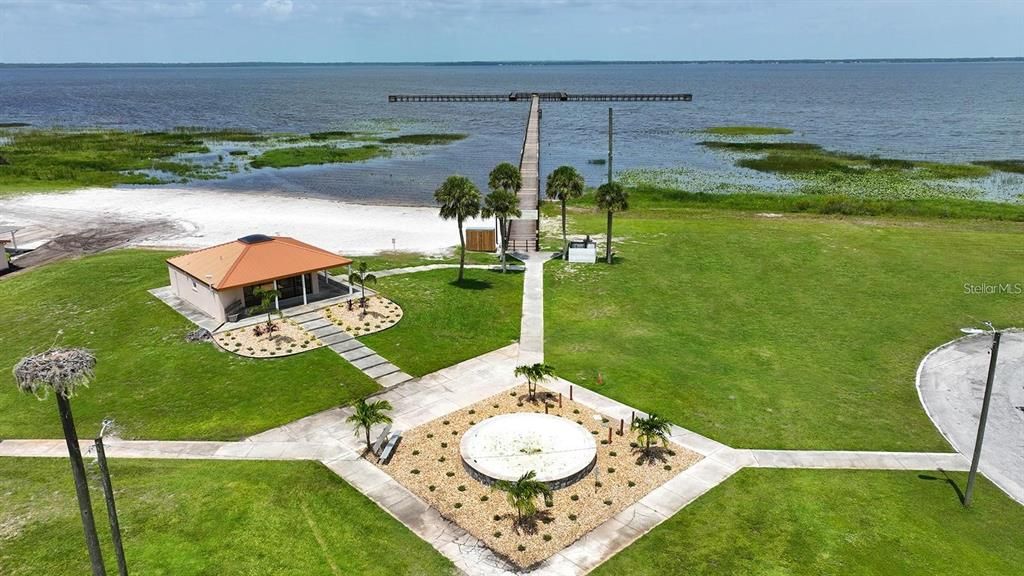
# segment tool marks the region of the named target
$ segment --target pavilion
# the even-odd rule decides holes
[[[219,322],[234,321],[262,303],[255,293],[260,289],[276,289],[280,294],[274,305],[279,309],[290,306],[301,305],[330,296],[337,295],[339,287],[347,292],[348,288],[332,281],[326,270],[351,264],[352,260],[289,237],[273,237],[260,234],[254,234],[226,243],[170,258],[167,262],[172,291],[178,297]]]

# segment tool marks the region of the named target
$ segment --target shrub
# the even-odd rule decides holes
[[[612,505],[613,501],[609,499],[607,499],[603,501],[604,504],[608,506]]]
[[[412,469],[411,472],[412,474],[416,475],[420,474],[420,470],[418,469]]]
[[[579,409],[575,409],[571,412],[574,414],[580,414],[580,410]]]
[[[549,541],[552,539],[552,535],[550,534],[544,534],[542,537],[544,541]]]
[[[413,450],[412,453],[413,456],[416,456],[420,454],[420,451],[418,450]]]
[[[610,457],[615,457],[617,456],[617,452],[615,451],[610,451],[609,454]]]
[[[517,395],[516,391],[512,391],[511,393],[510,391],[510,396],[512,397],[516,397]]]
[[[443,420],[442,424],[447,426],[451,422],[448,420]]]
[[[458,435],[458,431],[456,430],[454,430],[450,433],[454,436]]]
[[[456,509],[460,509],[462,507],[462,503],[461,502],[457,502],[454,504],[454,508]]]
[[[442,463],[446,461],[446,457],[444,456],[440,456],[437,461],[440,463]]]
[[[502,532],[500,531],[496,531],[492,534],[495,538],[499,538],[502,536]]]
[[[485,502],[489,500],[489,496],[487,495],[483,495],[479,498],[481,502]]]
[[[493,517],[493,520],[496,521],[500,521],[502,518],[502,516],[497,514],[496,513]]]
[[[670,471],[672,468],[672,466],[667,464],[664,467],[664,468],[666,471]]]
[[[477,412],[473,409],[470,409],[468,412],[468,414],[472,415],[476,413]]]
[[[453,477],[455,476],[455,472],[453,471],[449,471],[445,473],[447,477]]]
[[[521,552],[523,552],[526,550],[526,546],[522,544],[521,544],[517,546],[517,550]]]
[[[457,488],[458,491],[462,492],[466,491],[467,487],[464,485],[459,485]]]
[[[577,519],[577,515],[575,514],[570,514],[569,513],[568,518],[570,521],[576,521]]]
[[[429,439],[432,439],[434,437],[433,433],[429,433],[425,436]]]
[[[448,443],[446,442],[441,442],[441,448],[444,449],[448,447]]]
[[[636,486],[636,483],[633,481],[628,481],[627,484],[627,486],[631,488]]]
[[[434,492],[436,490],[436,486],[434,485],[430,485],[429,484],[428,489],[430,492]]]
[[[630,442],[629,447],[635,449],[639,447],[639,444],[635,442]]]
[[[575,494],[574,494],[569,498],[573,501],[578,501],[579,499],[579,495]]]
[[[595,480],[594,485],[596,488],[600,488],[603,486],[602,482],[598,481],[596,481]]]
[[[608,473],[610,474],[614,473],[616,469],[613,467],[608,467],[607,470]]]

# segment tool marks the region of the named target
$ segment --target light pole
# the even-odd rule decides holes
[[[986,384],[971,465],[963,503],[965,507],[969,507],[972,499],[974,486],[980,459],[990,404],[1001,336],[1001,332],[995,329],[990,322],[984,322],[990,330],[983,330],[975,328],[964,328],[960,330],[966,334],[978,334],[989,333],[993,334],[993,338]]]

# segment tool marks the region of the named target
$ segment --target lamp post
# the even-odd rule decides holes
[[[1001,332],[995,329],[990,322],[984,322],[990,330],[983,330],[975,328],[962,328],[961,331],[966,334],[978,334],[991,333],[993,337],[988,371],[982,406],[968,481],[964,496],[963,505],[969,507],[972,500],[974,486],[980,459],[989,410],[1001,336]]]

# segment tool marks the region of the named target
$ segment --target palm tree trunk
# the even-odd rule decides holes
[[[74,424],[70,401],[61,394],[57,393],[57,403],[68,451],[85,537],[94,576],[105,576],[106,574],[95,525],[80,446]]]
[[[465,245],[463,230],[463,222],[460,218],[458,221],[458,227],[460,242],[460,265],[459,269],[458,282],[461,283],[464,277]]]
[[[563,241],[563,259],[566,259],[568,247],[567,242],[566,215],[566,201],[564,196],[561,201],[561,218]]]
[[[506,272],[506,247],[504,239],[506,234],[505,233],[505,226],[503,220],[499,218],[497,221],[498,226],[501,233],[500,243],[499,247],[501,252],[500,254],[502,274]]]
[[[372,448],[371,440],[370,435],[370,427],[366,425],[365,429],[366,437],[366,444],[367,452],[370,452]]]
[[[606,247],[606,262],[611,265],[612,262],[612,224],[613,214],[610,209],[607,214],[607,224]]]

